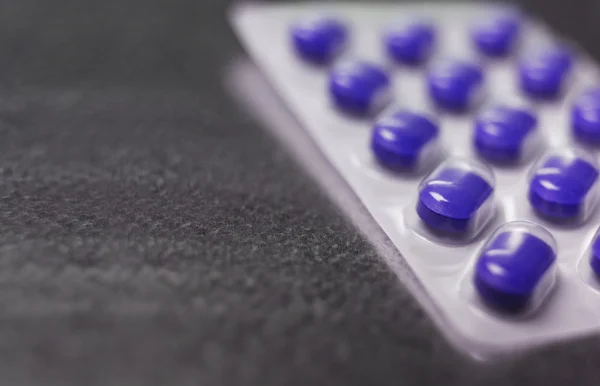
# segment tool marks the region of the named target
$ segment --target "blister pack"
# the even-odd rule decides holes
[[[335,4],[309,3],[280,5],[246,4],[232,9],[231,22],[249,54],[317,148],[356,195],[399,252],[412,275],[392,266],[402,281],[417,279],[428,302],[435,305],[431,314],[445,334],[460,348],[480,358],[505,354],[546,343],[600,331],[600,281],[599,194],[600,106],[599,67],[574,45],[556,36],[542,23],[510,6],[462,4]]]

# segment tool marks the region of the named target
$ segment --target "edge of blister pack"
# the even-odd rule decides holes
[[[462,348],[469,355],[477,359],[484,359],[482,352],[476,347],[464,346],[464,342],[459,335],[455,334],[452,327],[421,284],[401,254],[364,206],[351,188],[325,157],[269,84],[257,67],[249,59],[238,59],[228,67],[225,83],[231,95],[266,127],[285,147],[326,192],[328,196],[340,210],[375,248],[387,264],[399,278],[400,282],[407,288],[445,336],[454,346]]]
[[[295,101],[283,89],[283,84],[271,76],[272,65],[259,54],[255,39],[245,35],[255,24],[247,22],[256,16],[264,22],[264,11],[283,18],[275,23],[279,25],[291,14],[304,14],[316,12],[344,13],[349,9],[362,15],[361,5],[304,3],[287,5],[240,4],[231,8],[230,19],[240,40],[258,66],[248,61],[238,62],[232,66],[227,74],[227,85],[238,100],[247,107],[285,144],[298,160],[323,187],[331,198],[377,249],[398,278],[410,291],[442,332],[453,345],[477,359],[485,359],[502,357],[547,343],[588,334],[599,329],[598,315],[591,310],[581,317],[591,319],[580,325],[571,326],[573,317],[555,318],[555,313],[547,312],[547,308],[566,307],[565,313],[576,308],[566,306],[563,297],[571,297],[589,290],[589,284],[580,279],[579,267],[588,244],[568,252],[577,256],[577,264],[565,263],[564,256],[559,256],[556,264],[564,269],[557,278],[559,302],[543,309],[538,319],[498,317],[473,306],[461,296],[447,296],[443,292],[449,288],[459,294],[461,285],[472,270],[479,248],[502,223],[519,220],[530,221],[535,220],[518,195],[511,194],[507,199],[500,217],[490,223],[484,233],[488,236],[478,237],[472,245],[464,248],[434,245],[423,238],[415,238],[407,224],[396,224],[386,211],[404,211],[407,205],[399,207],[386,202],[375,208],[369,200],[369,191],[355,189],[365,181],[349,178],[348,165],[341,166],[339,156],[323,149],[323,138],[306,129],[306,123],[293,107]],[[452,11],[474,7],[473,4],[440,4],[396,5],[369,4],[368,17],[375,18],[381,13],[391,10],[409,10],[413,13],[425,15],[434,8],[444,9],[458,7]],[[430,256],[421,256],[427,261],[419,262],[414,254],[427,242],[427,250],[444,254],[449,251],[450,259],[441,265]],[[559,247],[573,234],[571,229],[555,228],[540,221],[534,221],[555,233]],[[438,284],[422,279],[450,271],[454,272],[453,282]],[[502,171],[498,177],[503,181],[516,181],[514,173]],[[379,182],[388,179],[377,171],[372,171]],[[351,162],[367,162],[360,153]],[[352,129],[359,125],[351,121],[342,121]],[[589,242],[591,232],[587,228],[584,239]],[[451,125],[465,125],[465,121],[456,120]],[[270,27],[268,23],[262,23],[263,33]],[[549,112],[546,119],[558,122]],[[411,236],[405,237],[399,233],[400,229]],[[597,221],[600,217],[597,210],[593,220]],[[555,328],[557,323],[569,328]],[[489,6],[479,6],[480,12]],[[304,79],[294,79],[297,85]],[[575,277],[582,283],[574,283]],[[402,198],[413,197],[412,193]]]

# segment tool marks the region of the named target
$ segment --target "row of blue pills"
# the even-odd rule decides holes
[[[374,125],[372,133],[371,146],[374,156],[383,167],[393,171],[406,171],[419,169],[421,163],[428,162],[424,154],[426,150],[439,140],[440,130],[438,123],[428,116],[407,110],[399,110],[378,120]],[[539,147],[538,140],[537,117],[532,113],[524,109],[496,105],[482,112],[475,120],[473,127],[472,143],[474,148],[479,156],[492,163],[509,164],[516,163],[525,157],[526,153],[535,152]]]
[[[389,100],[390,88],[390,78],[386,71],[376,64],[363,61],[341,62],[331,70],[329,85],[330,95],[335,105],[341,110],[354,115],[365,116],[377,111]],[[468,62],[447,59],[439,62],[430,69],[428,80],[429,95],[436,105],[447,110],[463,111],[473,105],[483,85],[484,75],[479,66]],[[535,53],[524,60],[520,68],[521,89],[531,97],[552,98],[559,95],[573,62],[572,54],[564,48],[556,47]],[[343,50],[348,34],[342,23],[332,19],[324,19],[298,25],[292,29],[296,50],[306,59],[321,63],[330,61]],[[420,62],[425,52],[430,52],[434,34],[432,27],[414,23],[387,36],[388,46],[394,57],[412,63]],[[600,144],[600,89],[592,89],[584,93],[574,104],[572,110],[572,132],[575,138],[587,144]],[[473,39],[481,50],[489,55],[500,56],[508,53],[513,41],[518,34],[518,18],[505,16],[494,19],[474,28]],[[520,139],[509,130],[504,132],[508,141]]]
[[[482,159],[495,164],[515,164],[540,150],[540,138],[537,115],[528,109],[507,106],[498,104],[485,109],[475,117],[473,126],[472,139],[473,148]],[[439,140],[440,128],[436,120],[422,114],[407,110],[399,110],[378,120],[373,127],[371,146],[374,155],[381,165],[392,171],[415,170],[423,160],[424,150],[433,143]],[[574,138],[589,147],[600,144],[600,89],[590,89],[582,94],[574,103],[571,115],[571,132]]]
[[[517,311],[526,307],[548,273],[553,269],[557,251],[554,239],[545,229],[530,223],[507,223],[494,233],[479,254],[473,277],[473,283],[479,295],[488,305],[507,311]],[[479,232],[494,216],[494,180],[492,171],[475,162],[451,160],[443,163],[421,183],[416,208],[417,215],[430,230],[454,236]],[[586,219],[599,197],[598,166],[594,158],[580,150],[568,149],[545,156],[533,167],[529,181],[528,201],[535,212],[546,219],[560,221]],[[393,171],[416,170],[427,158],[422,156],[437,145],[440,130],[437,123],[427,116],[401,109],[377,121],[373,127],[371,145],[375,157],[382,166]],[[473,126],[472,144],[479,156],[490,162],[517,162],[529,151],[527,144],[538,132],[536,115],[527,109],[504,106],[493,106],[477,116]],[[381,109],[390,96],[391,82],[388,73],[378,65],[363,61],[345,61],[334,65],[330,73],[329,92],[334,105],[342,111],[359,116],[370,116]],[[457,60],[443,60],[430,67],[427,76],[428,93],[435,104],[442,109],[461,112],[466,111],[476,102],[485,81],[482,69],[474,63]],[[534,99],[553,99],[560,96],[573,65],[573,54],[567,49],[557,46],[533,54],[520,61],[518,69],[519,84],[523,93]],[[344,23],[334,19],[320,19],[293,26],[291,32],[295,51],[306,61],[320,65],[332,63],[348,45],[349,33]],[[405,65],[416,66],[425,63],[435,50],[437,33],[432,25],[420,22],[389,31],[383,39],[386,52],[393,61]],[[471,29],[471,39],[478,52],[490,58],[506,57],[514,51],[522,27],[518,15],[505,14],[482,21]],[[587,144],[600,144],[600,89],[589,89],[576,99],[571,109],[571,132],[576,139]],[[600,236],[590,246],[590,267],[600,277]]]
[[[390,78],[385,71],[375,64],[359,61],[339,63],[331,72],[329,87],[331,97],[335,105],[341,110],[352,115],[367,116],[380,110],[382,106],[380,96],[389,94],[391,86]],[[463,111],[473,105],[482,87],[483,74],[475,65],[449,60],[440,61],[431,71],[428,80],[428,88],[429,94],[434,103],[445,110],[458,111]],[[582,93],[575,101],[571,109],[572,121],[572,133],[576,139],[588,144],[600,144],[600,88],[591,88]],[[538,91],[546,86],[536,84]]]
[[[535,52],[521,60],[518,70],[520,85],[523,92],[533,98],[540,99],[552,99],[558,97],[561,93],[574,62],[572,53],[564,47],[558,46]],[[429,75],[429,89],[434,102],[443,108],[453,110],[464,110],[470,106],[471,97],[482,85],[484,77],[482,70],[474,63],[456,60],[447,60],[431,68]],[[296,52],[307,61],[320,64],[330,63],[343,51],[348,39],[347,29],[341,21],[333,19],[318,19],[297,25],[292,28],[292,36]],[[377,85],[367,83],[376,71],[379,78],[388,77],[384,70],[372,63],[359,62],[351,76],[341,77],[335,76],[338,70],[334,69],[330,87],[339,107],[356,114],[365,114],[370,110],[365,106],[379,87],[385,87],[390,82],[381,82]],[[419,65],[426,61],[434,50],[436,32],[432,24],[414,23],[391,31],[384,36],[386,51],[392,60],[407,65]],[[520,21],[517,15],[501,15],[487,20],[475,26],[472,32],[472,40],[478,51],[489,57],[503,57],[509,55],[516,43],[520,29]],[[364,103],[346,103],[351,99],[362,99]],[[344,98],[336,98],[337,93],[345,94]]]
[[[459,236],[469,233],[475,233],[483,227],[472,222],[481,220],[481,209],[493,204],[494,181],[492,172],[484,166],[472,161],[450,159],[441,164],[420,186],[417,211],[421,219],[431,228],[438,231]],[[598,179],[599,173],[597,164],[593,157],[578,149],[569,148],[545,156],[533,167],[529,183],[528,200],[533,210],[541,217],[550,221],[583,221],[592,213],[599,196]]]
[[[365,116],[377,111],[382,107],[382,96],[390,93],[390,78],[386,71],[376,64],[363,61],[341,62],[331,70],[329,85],[330,95],[335,105],[341,110],[354,115]],[[431,68],[428,77],[428,89],[430,97],[437,106],[447,110],[464,111],[474,104],[483,85],[484,75],[479,66],[468,62],[448,59],[439,62]],[[573,62],[570,52],[557,46],[531,56],[522,63],[520,71],[521,86],[523,91],[532,97],[551,98],[559,95]],[[338,51],[346,35],[343,28],[329,19],[320,23],[304,25],[302,31],[294,30],[297,50],[305,56],[314,59],[318,56],[320,61]],[[572,131],[575,138],[588,144],[600,144],[600,89],[592,89],[584,93],[574,104],[572,110]],[[422,30],[410,28],[411,36]],[[431,39],[428,33],[421,39],[427,42]]]
[[[306,20],[293,26],[291,33],[296,50],[302,57],[311,62],[319,64],[325,64],[330,62],[343,51],[349,40],[349,34],[347,26],[341,21],[333,18],[319,18],[311,20]],[[401,64],[418,65],[427,60],[434,50],[436,43],[436,30],[432,24],[425,22],[416,22],[399,28],[391,29],[383,38],[386,50],[390,57]],[[502,14],[485,20],[473,26],[471,37],[473,43],[479,52],[489,57],[503,57],[509,55],[516,44],[520,30],[520,17],[516,14]]]

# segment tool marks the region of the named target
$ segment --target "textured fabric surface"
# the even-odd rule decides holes
[[[225,20],[225,1],[148,0],[80,1],[8,0],[0,3],[0,214],[0,378],[5,385],[416,385],[497,385],[600,384],[598,338],[549,347],[500,364],[484,365],[469,361],[451,349],[413,299],[361,237],[278,144],[224,93],[221,77],[226,64],[242,53]],[[561,1],[540,0],[530,4],[561,29],[575,36],[592,49],[598,37],[593,2],[573,1],[565,12],[556,11]]]

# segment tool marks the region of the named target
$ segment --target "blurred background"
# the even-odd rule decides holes
[[[469,361],[448,345],[422,310],[366,242],[287,153],[223,88],[227,65],[245,55],[226,21],[226,11],[231,2],[214,0],[54,0],[0,0],[0,241],[0,381],[8,385],[399,385],[600,385],[600,341],[594,338],[547,347],[501,363],[488,365]],[[600,1],[523,0],[522,6],[579,43],[600,61]]]

